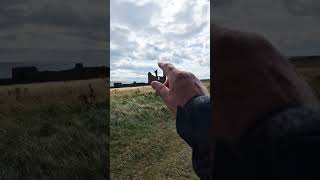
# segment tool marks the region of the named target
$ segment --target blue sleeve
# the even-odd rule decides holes
[[[192,156],[193,168],[198,176],[202,179],[208,179],[210,174],[209,142],[209,135],[208,133],[210,125],[210,97],[206,96],[196,96],[189,101],[184,107],[178,107],[177,112],[176,120],[176,124],[177,132],[182,139],[192,148]]]

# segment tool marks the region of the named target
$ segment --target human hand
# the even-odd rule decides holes
[[[211,69],[214,75],[211,79],[213,86],[211,94],[214,100],[213,106],[212,126],[210,131],[212,137],[230,141],[235,141],[241,137],[247,130],[260,120],[263,120],[271,116],[273,112],[281,110],[290,106],[301,105],[312,105],[317,104],[316,99],[307,83],[297,74],[294,68],[280,52],[269,42],[264,38],[259,35],[252,33],[248,33],[220,28],[213,29],[212,42],[213,54],[211,64]]]
[[[167,77],[166,81],[163,84],[157,81],[153,81],[151,84],[152,88],[156,90],[156,92],[161,98],[168,108],[174,113],[176,113],[178,105],[182,107],[193,97],[199,95],[209,95],[208,91],[203,85],[199,79],[193,74],[189,72],[179,70],[175,68],[172,64],[168,63],[157,63]]]

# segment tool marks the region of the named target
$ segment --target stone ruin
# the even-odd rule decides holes
[[[118,82],[114,83],[113,87],[110,88],[117,88],[128,87],[132,87],[143,86],[150,85],[152,81],[158,81],[162,83],[164,83],[166,79],[166,76],[165,75],[161,77],[162,76],[158,76],[158,73],[156,69],[155,73],[155,77],[152,73],[149,72],[148,75],[148,83],[140,83],[134,82],[130,84],[123,84],[120,82]]]
[[[148,84],[151,84],[152,81],[158,81],[162,83],[164,83],[166,79],[166,76],[165,75],[161,76],[163,77],[159,76],[158,75],[157,69],[155,72],[155,76],[151,73],[149,71],[148,76]]]
[[[40,71],[35,67],[34,66],[28,67],[20,67],[12,68],[12,78],[4,79],[0,79],[0,85],[20,84],[29,83],[47,82],[52,81],[57,81],[78,80],[85,79],[100,78],[104,78],[109,77],[109,71],[110,71],[109,67],[104,66],[98,67],[84,67],[82,63],[77,63],[74,68],[66,70],[56,71]]]

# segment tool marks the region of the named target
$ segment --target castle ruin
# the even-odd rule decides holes
[[[134,82],[130,84],[124,84],[120,82],[118,82],[114,83],[112,87],[110,88],[115,88],[130,87],[134,87],[150,85],[152,81],[158,81],[162,83],[164,83],[166,79],[166,76],[165,75],[161,77],[162,76],[158,76],[158,73],[156,69],[155,74],[155,76],[151,73],[149,71],[148,76],[148,83],[141,82],[141,83]]]
[[[166,79],[166,76],[164,75],[161,77],[162,76],[158,76],[157,69],[155,72],[155,76],[151,73],[149,71],[148,76],[148,84],[151,84],[152,81],[158,81],[162,83],[164,83]]]
[[[98,67],[84,67],[82,63],[77,63],[74,68],[66,70],[58,71],[39,71],[37,67],[32,66],[28,67],[20,67],[12,68],[12,78],[2,79],[0,79],[0,85],[20,84],[31,83],[47,82],[52,81],[57,81],[78,80],[85,79],[100,78],[104,78],[109,77],[109,71],[110,71],[109,67],[104,66]]]

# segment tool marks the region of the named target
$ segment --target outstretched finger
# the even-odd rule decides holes
[[[161,69],[163,70],[164,74],[165,75],[169,78],[173,71],[177,69],[170,63],[161,63],[159,62],[158,64]]]
[[[163,84],[157,81],[152,81],[151,84],[152,87],[161,98],[166,104],[168,101],[169,93],[169,89]]]

